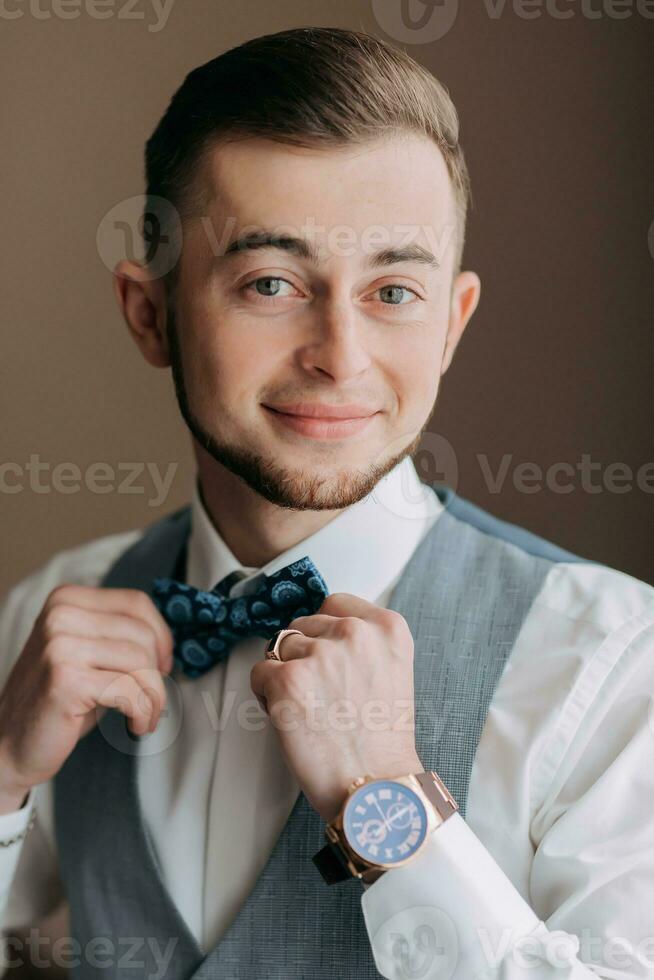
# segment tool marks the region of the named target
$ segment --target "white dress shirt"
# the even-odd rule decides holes
[[[387,978],[541,980],[654,978],[654,589],[624,574],[594,564],[554,564],[527,616],[492,699],[472,770],[465,822],[458,813],[437,830],[411,864],[388,872],[362,892],[362,910],[379,972]],[[255,637],[236,644],[228,660],[194,681],[177,674],[166,679],[169,703],[156,731],[140,741],[138,780],[140,801],[171,896],[201,947],[207,952],[222,937],[250,893],[296,801],[300,787],[282,759],[274,729],[249,687],[250,669],[263,655],[265,640]],[[239,595],[260,572],[270,573],[309,553],[333,592],[348,592],[385,606],[411,555],[443,509],[432,491],[420,483],[412,462],[406,459],[369,496],[260,569],[242,568],[213,526],[195,490],[187,568],[188,584],[208,590],[234,569],[245,574],[230,593]],[[35,787],[22,810],[0,817],[0,842],[21,832],[35,806],[38,820],[24,841],[0,849],[0,906],[4,928],[34,925],[62,899],[53,822],[52,782]],[[133,531],[99,539],[57,555],[10,591],[0,609],[0,686],[4,683],[50,590],[63,581],[97,585],[112,563],[143,532]]]

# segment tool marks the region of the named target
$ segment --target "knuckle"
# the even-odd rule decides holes
[[[136,703],[142,689],[141,686],[132,674],[123,674],[116,683],[116,687],[121,689],[121,690],[130,701],[132,704]]]
[[[130,674],[123,674],[110,682],[110,688],[130,703],[133,704],[141,689],[135,678]]]
[[[62,603],[50,606],[44,614],[42,621],[42,631],[45,638],[48,639],[69,630],[71,623],[71,611],[70,607]]]
[[[70,642],[68,637],[62,633],[58,633],[47,640],[43,649],[44,659],[53,669],[64,665],[70,652]]]
[[[160,639],[155,630],[148,628],[148,630],[140,639],[140,644],[146,653],[149,665],[154,668],[164,668],[167,662],[171,660],[173,652],[173,646],[172,635],[170,643],[161,644]]]
[[[133,670],[144,670],[150,667],[152,663],[152,654],[148,649],[138,644],[126,641],[124,649],[127,656],[133,665]]]
[[[147,681],[160,686],[164,686],[164,679],[156,662],[154,663],[149,663],[139,671],[140,675]]]
[[[355,617],[349,616],[339,618],[338,627],[341,636],[348,640],[354,640],[359,638],[365,630],[365,625],[363,621]]]
[[[324,600],[320,608],[320,612],[329,615],[331,614],[336,615],[341,605],[341,601],[342,593],[330,593]]]
[[[158,670],[150,667],[138,671],[137,674],[141,681],[144,687],[154,689],[162,695],[163,695],[165,688],[162,677]]]
[[[383,609],[380,614],[380,623],[385,630],[391,637],[401,642],[405,642],[411,635],[408,625],[405,619],[399,612],[393,610]]]
[[[44,610],[48,610],[58,603],[66,600],[70,591],[70,586],[66,583],[62,583],[53,588],[48,595],[44,604]]]
[[[123,594],[125,603],[124,614],[132,616],[141,621],[145,613],[146,607],[145,601],[146,597],[145,593],[137,589],[125,589]]]
[[[150,597],[143,590],[132,590],[132,607],[137,614],[145,618],[149,618],[152,614],[152,611],[157,609],[156,608]]]
[[[141,629],[141,641],[146,649],[151,652],[156,652],[157,640],[157,636],[155,630],[149,623],[145,622],[139,625]]]
[[[141,691],[141,694],[145,695],[155,710],[161,710],[165,703],[165,695],[160,686],[154,683],[149,683],[144,685]],[[141,698],[140,702],[144,708],[150,707],[150,705],[145,702]]]
[[[310,650],[310,656],[315,659],[316,657],[322,659],[326,657],[334,656],[338,653],[338,649],[334,645],[333,641],[326,637],[317,637],[312,639]]]

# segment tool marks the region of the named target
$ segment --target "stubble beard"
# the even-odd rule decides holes
[[[417,435],[403,448],[382,461],[370,463],[359,470],[344,469],[327,476],[323,473],[315,475],[303,469],[293,469],[245,447],[229,444],[207,430],[191,410],[184,374],[174,305],[169,301],[166,328],[175,392],[180,412],[190,432],[201,447],[218,463],[240,478],[256,493],[279,507],[298,510],[340,510],[356,503],[368,496],[379,482],[405,458],[415,453],[430,420],[433,409]]]

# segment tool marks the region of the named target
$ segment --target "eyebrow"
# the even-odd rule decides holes
[[[287,235],[281,235],[264,229],[257,232],[249,232],[239,236],[229,244],[222,257],[227,257],[241,252],[269,248],[280,249],[317,265],[321,264],[320,254],[315,245],[305,238]],[[427,249],[414,243],[394,248],[382,248],[368,255],[366,263],[370,267],[387,266],[402,262],[419,262],[437,270],[441,267],[435,256]]]

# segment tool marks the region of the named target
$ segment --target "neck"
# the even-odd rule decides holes
[[[296,510],[277,506],[254,491],[240,478],[219,464],[202,449],[196,450],[199,485],[203,504],[213,524],[229,549],[243,566],[259,568],[332,521],[342,511],[338,510]]]

